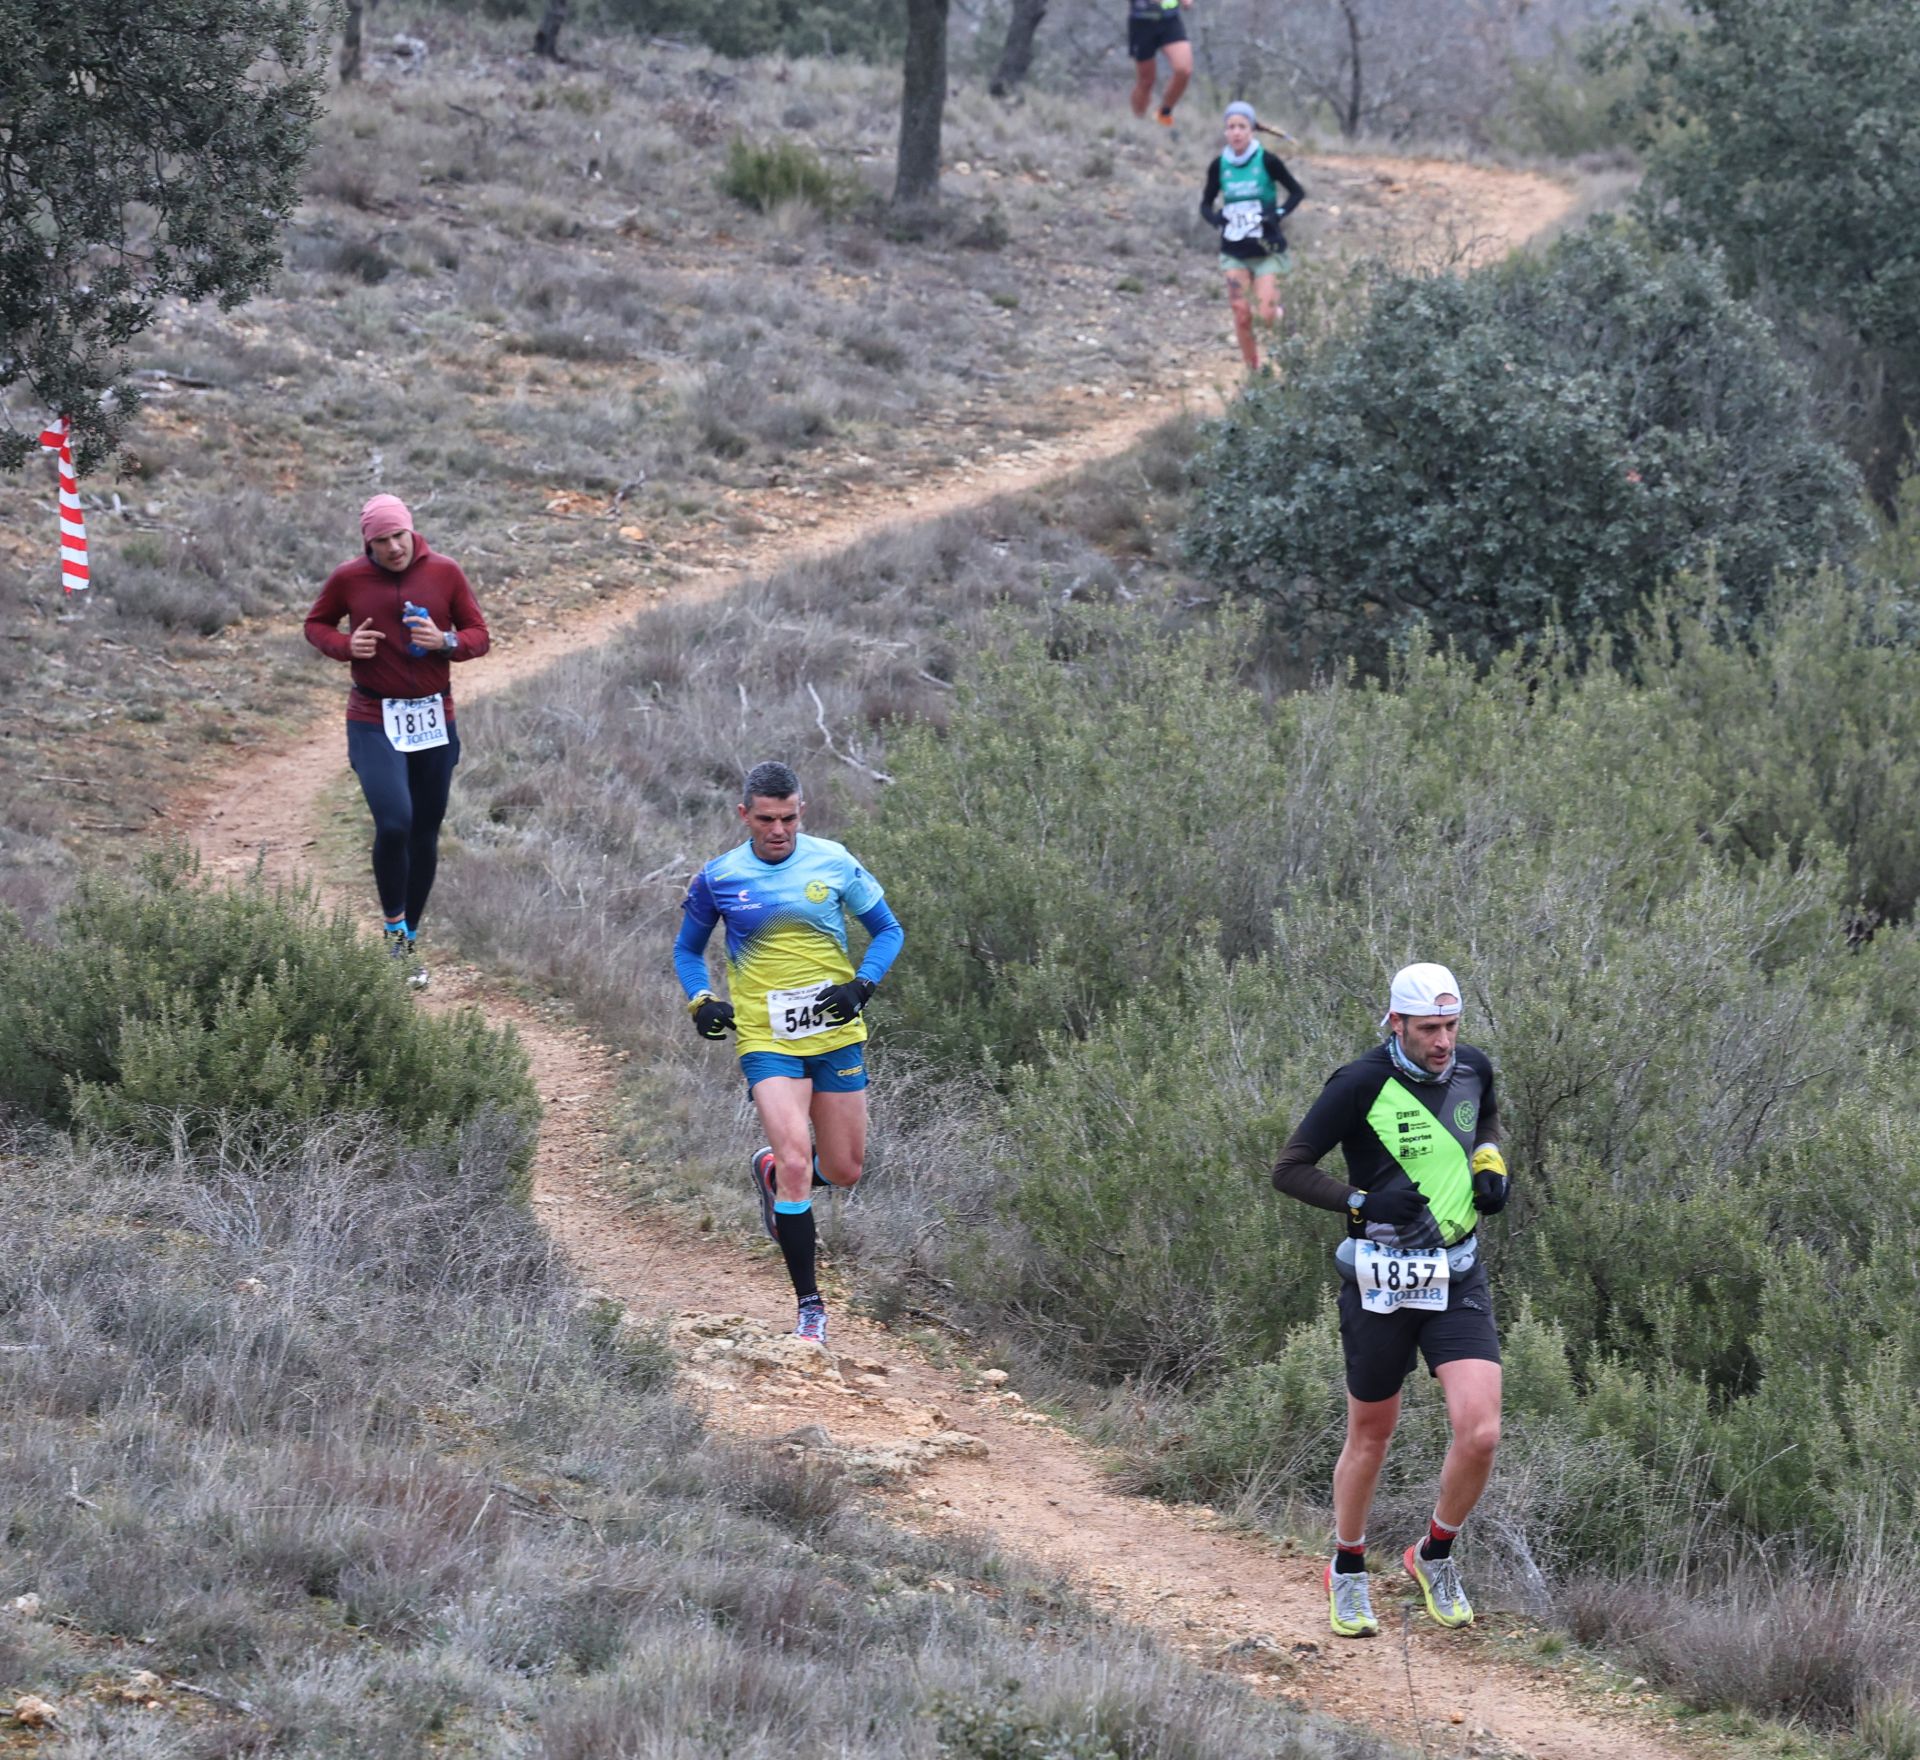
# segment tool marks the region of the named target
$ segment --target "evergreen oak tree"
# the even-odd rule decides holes
[[[319,23],[325,0],[91,0],[67,6],[0,0],[0,468],[16,467],[33,448],[48,416],[71,415],[82,469],[112,451],[138,397],[125,378],[125,344],[152,324],[163,299],[215,299],[227,310],[264,288],[279,265],[281,226],[294,206],[324,77]]]

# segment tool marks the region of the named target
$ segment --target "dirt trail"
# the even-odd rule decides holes
[[[1222,1529],[1209,1512],[1169,1508],[1113,1491],[1092,1452],[1001,1388],[929,1362],[885,1330],[836,1309],[831,1353],[780,1336],[791,1295],[776,1256],[630,1212],[603,1183],[617,1083],[615,1060],[560,1011],[509,998],[473,968],[435,967],[434,1006],[472,1002],[519,1027],[545,1107],[533,1199],[553,1236],[588,1281],[625,1303],[637,1318],[671,1318],[693,1389],[723,1429],[836,1453],[883,1489],[900,1520],[986,1528],[1006,1546],[1057,1566],[1096,1603],[1266,1691],[1378,1730],[1434,1756],[1515,1754],[1601,1760],[1678,1753],[1678,1743],[1642,1708],[1596,1701],[1558,1673],[1502,1658],[1483,1642],[1404,1621],[1391,1586],[1379,1597],[1387,1634],[1371,1643],[1342,1643],[1327,1634],[1320,1562]],[[272,755],[252,759],[170,814],[215,871],[237,872],[263,857],[269,874],[293,876],[321,837],[320,801],[344,768],[337,706]],[[797,548],[789,535],[734,550],[725,569],[674,584],[672,598],[719,596],[771,562],[835,550],[901,519],[927,519],[1040,483],[1122,449],[1180,405],[1158,396],[996,470],[975,470],[885,506],[823,523]],[[1439,162],[1369,161],[1381,179],[1445,191],[1452,222],[1484,251],[1503,249],[1564,217],[1570,192],[1546,180]],[[619,599],[506,645],[459,677],[465,703],[511,686],[645,611],[658,592]],[[358,897],[359,873],[329,888]]]

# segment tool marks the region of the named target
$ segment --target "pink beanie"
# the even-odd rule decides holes
[[[369,499],[361,510],[360,522],[364,540],[370,542],[376,537],[403,530],[412,531],[412,517],[406,506],[398,497],[391,494],[378,494]]]

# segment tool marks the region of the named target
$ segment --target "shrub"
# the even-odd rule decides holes
[[[524,1055],[510,1029],[493,1032],[474,1009],[438,1017],[418,1010],[381,955],[342,914],[324,916],[307,891],[273,892],[258,880],[230,888],[201,885],[192,858],[176,849],[149,858],[136,885],[95,877],[83,881],[44,944],[13,935],[0,950],[0,1100],[57,1125],[77,1125],[164,1145],[183,1124],[191,1136],[204,1135],[224,1117],[253,1116],[274,1127],[339,1111],[375,1114],[411,1141],[440,1141],[492,1109],[530,1122],[538,1110]]]
[[[1048,1032],[1082,1032],[1121,996],[1167,980],[1201,919],[1210,919],[1230,956],[1266,942],[1278,877],[1261,859],[1267,829],[1248,803],[1285,799],[1288,779],[1273,763],[1260,701],[1233,683],[1248,633],[1242,628],[1166,641],[1156,622],[1075,609],[1056,618],[1049,641],[1006,627],[957,695],[952,738],[910,727],[889,760],[907,785],[884,798],[877,822],[859,833],[863,856],[909,914],[915,954],[889,989],[905,1035],[943,1056],[991,1054],[1002,1066],[1037,1055]]]
[[[1480,661],[1559,624],[1584,645],[1625,633],[1656,587],[1676,570],[1713,560],[1726,617],[1743,634],[1759,617],[1776,574],[1829,556],[1854,527],[1857,481],[1842,456],[1814,434],[1805,386],[1784,364],[1764,322],[1732,296],[1714,257],[1689,249],[1658,258],[1618,228],[1599,222],[1535,259],[1520,259],[1464,277],[1383,274],[1358,330],[1294,361],[1284,382],[1246,394],[1217,431],[1185,533],[1192,562],[1267,605],[1278,628],[1304,649],[1376,667],[1412,624],[1425,622]]]
[[[719,182],[724,193],[766,214],[786,202],[803,201],[828,214],[845,205],[849,195],[844,182],[808,146],[784,139],[762,147],[737,136],[729,144],[727,162]]]
[[[1913,215],[1920,202],[1920,36],[1906,10],[1864,0],[1692,0],[1675,15],[1651,7],[1600,45],[1599,57],[1643,56],[1647,73],[1632,106],[1647,163],[1641,210],[1661,236],[1710,241],[1725,252],[1737,288],[1765,291],[1788,311],[1837,316],[1895,377],[1893,430],[1920,417],[1920,248],[1916,248]],[[1889,492],[1904,440],[1872,461],[1876,492]]]
[[[1010,1695],[996,1700],[935,1700],[935,1740],[942,1760],[1121,1760],[1117,1750],[1095,1730],[1063,1728]]]
[[[1629,122],[1625,107],[1644,71],[1636,60],[1608,60],[1596,65],[1583,53],[1581,46],[1556,33],[1549,51],[1538,60],[1514,62],[1511,86],[1491,126],[1495,138],[1507,151],[1567,160],[1618,148],[1628,138]]]
[[[850,56],[881,62],[897,56],[905,37],[900,7],[885,0],[743,0],[718,8],[703,0],[605,0],[605,16],[644,35],[693,36],[723,56],[743,59],[755,56]]]

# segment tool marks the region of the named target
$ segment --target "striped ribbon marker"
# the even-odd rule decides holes
[[[40,437],[41,448],[56,452],[58,460],[59,494],[63,587],[67,593],[89,587],[87,543],[83,511],[79,496],[70,437],[70,418],[62,416],[56,425],[45,430]]]

